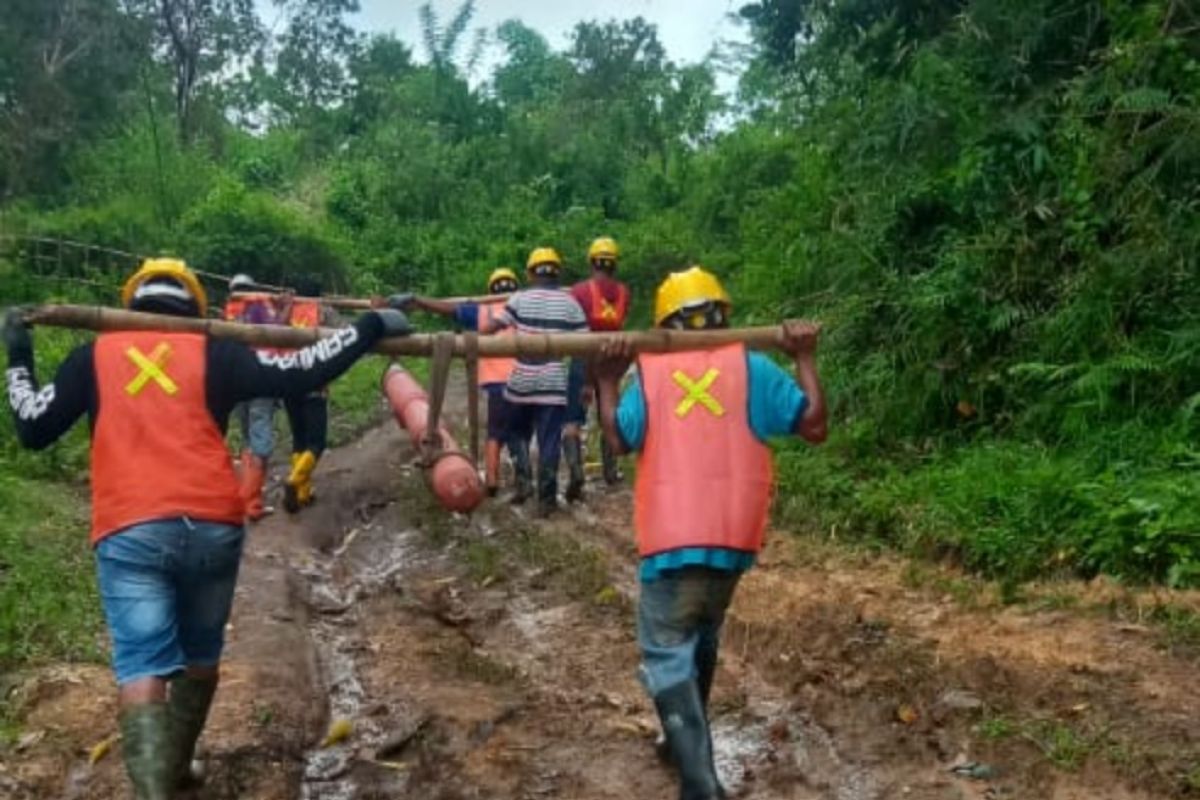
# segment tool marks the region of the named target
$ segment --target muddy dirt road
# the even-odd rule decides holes
[[[231,627],[224,681],[203,745],[209,776],[200,797],[226,799],[509,798],[673,798],[675,784],[652,753],[654,712],[638,686],[632,618],[634,559],[627,529],[631,497],[594,488],[587,505],[542,522],[501,503],[489,503],[471,519],[450,517],[433,505],[412,462],[413,451],[390,422],[325,458],[318,473],[319,503],[296,518],[276,515],[252,528]],[[879,558],[855,557],[776,534],[759,568],[744,581],[728,624],[714,698],[714,733],[721,774],[735,797],[845,800],[1140,799],[1200,796],[1200,706],[1194,652],[1170,647],[1157,627],[1053,604],[1008,606],[962,597],[952,576]],[[110,678],[103,667],[63,667],[30,675],[9,699],[19,706],[25,736],[0,759],[0,796],[16,798],[125,798],[118,746],[92,767],[86,750],[115,732]],[[345,739],[321,746],[330,728],[349,726]],[[1083,597],[1101,589],[1073,587]]]

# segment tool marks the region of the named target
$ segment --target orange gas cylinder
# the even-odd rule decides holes
[[[426,474],[431,489],[438,501],[448,510],[465,513],[474,510],[482,501],[484,495],[479,475],[471,461],[461,450],[444,425],[439,424],[437,434],[440,444],[430,455],[427,434],[429,415],[429,402],[427,393],[411,374],[397,365],[391,365],[384,375],[382,388],[398,424],[408,432],[414,444],[423,456],[432,455],[435,459]]]

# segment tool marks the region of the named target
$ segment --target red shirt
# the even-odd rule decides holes
[[[590,330],[618,330],[623,328],[628,305],[629,291],[624,284],[602,272],[596,272],[591,279],[576,283],[569,292],[585,312]],[[593,285],[605,303],[614,309],[619,309],[620,317],[616,322],[599,318],[600,309],[593,306]]]

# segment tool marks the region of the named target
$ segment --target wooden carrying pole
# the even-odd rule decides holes
[[[738,342],[754,349],[768,349],[780,346],[784,338],[781,325],[701,331],[681,331],[658,329],[617,334],[591,333],[523,334],[508,336],[478,336],[477,355],[484,357],[553,357],[598,355],[603,344],[618,335],[630,342],[635,352],[673,352],[709,348]],[[159,315],[96,306],[46,305],[31,310],[26,318],[30,324],[95,331],[142,330],[201,333],[260,347],[303,348],[337,331],[326,328],[299,328],[271,325],[251,325],[208,319]],[[436,333],[382,339],[375,348],[376,353],[395,356],[432,356]],[[454,334],[454,356],[464,356],[468,349],[467,336]]]
[[[291,298],[295,301],[314,302],[338,309],[347,310],[369,310],[386,306],[388,298],[382,297],[360,298],[341,296],[302,297],[298,296]],[[428,298],[453,303],[465,303],[488,304],[506,302],[510,294],[495,294],[493,295],[469,296],[438,298]],[[286,296],[276,291],[257,292],[253,291],[245,292],[240,291],[229,294],[231,299],[250,299],[267,295],[281,298]]]
[[[386,305],[386,300],[382,298],[357,298],[337,296],[317,297],[310,297],[292,296],[292,300],[298,302],[313,302],[344,310],[368,310]],[[230,293],[229,298],[246,300],[261,299],[264,295],[282,299],[288,295],[275,291],[238,291]]]

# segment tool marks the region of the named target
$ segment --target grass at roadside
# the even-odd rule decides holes
[[[0,671],[52,661],[97,661],[103,656],[99,636],[102,624],[87,533],[87,512],[82,490],[60,483],[30,480],[0,473]]]

